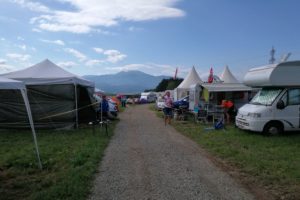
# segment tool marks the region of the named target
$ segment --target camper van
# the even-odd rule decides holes
[[[259,92],[254,96],[250,102],[239,109],[236,118],[236,126],[242,129],[259,132],[263,132],[267,134],[277,134],[286,131],[296,131],[300,130],[300,61],[292,61],[276,64],[274,64],[249,70],[244,79],[244,83],[249,86],[254,87],[261,88]]]
[[[148,102],[155,102],[156,100],[156,94],[153,92],[145,92],[141,93],[140,101],[143,99],[147,101]]]

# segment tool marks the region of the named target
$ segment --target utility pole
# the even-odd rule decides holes
[[[271,57],[269,61],[270,64],[274,64],[275,62],[275,50],[273,46],[272,47],[272,48],[270,52]]]

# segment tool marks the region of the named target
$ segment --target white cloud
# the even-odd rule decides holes
[[[142,28],[132,26],[127,29],[132,32],[138,31],[142,31],[144,29]]]
[[[10,0],[15,3],[16,3],[25,8],[27,8],[32,11],[37,12],[42,12],[46,13],[50,12],[50,9],[44,5],[40,3],[26,0]]]
[[[19,36],[18,35],[17,40],[24,41],[25,39],[23,37]]]
[[[6,57],[10,58],[11,59],[24,62],[24,61],[28,61],[29,60],[31,56],[27,54],[21,54],[13,53],[9,53],[5,55],[7,56]]]
[[[54,44],[63,46],[66,44],[61,40],[49,40],[41,39],[39,40],[45,43],[47,43]]]
[[[102,60],[92,59],[94,60],[90,60],[85,63],[87,66],[93,66],[106,62]]]
[[[1,41],[5,41],[7,39],[3,38],[0,38]]]
[[[52,11],[47,7],[39,3],[23,0],[14,0],[14,2],[33,11],[46,13],[31,20],[31,23],[35,24],[41,29],[54,32],[63,31],[77,33],[87,33],[98,27],[108,27],[116,25],[123,21],[134,21],[136,22],[141,21],[156,20],[164,18],[170,18],[181,17],[185,15],[185,12],[175,7],[179,0],[149,0],[145,1],[139,0],[117,0],[113,1],[103,0],[58,0],[61,2],[70,4],[75,10],[56,10]]]
[[[32,31],[35,32],[39,33],[42,32],[41,30],[37,28],[33,28]]]
[[[111,49],[112,50],[103,50],[105,49],[94,47],[96,48],[93,48],[95,52],[99,53],[100,54],[104,54],[102,55],[106,56],[106,61],[111,63],[115,63],[119,62],[123,60],[128,56],[126,55],[121,53],[120,51]],[[101,62],[103,62],[102,60]]]
[[[28,50],[27,49],[27,47],[24,43],[23,45],[17,45],[17,47],[18,47],[24,51]]]
[[[59,66],[65,68],[71,68],[77,65],[77,63],[71,61],[67,61],[65,62],[60,62],[56,64]]]
[[[100,48],[95,48],[97,47],[93,48],[95,52],[102,54],[104,51],[104,49]]]
[[[14,67],[7,64],[7,61],[4,59],[0,58],[0,72],[6,72],[14,70]]]
[[[5,59],[1,59],[0,57],[0,65],[2,65],[6,64],[6,60]]]
[[[79,59],[80,62],[81,60],[81,62],[86,60],[87,58],[87,56],[77,50],[76,50],[72,48],[65,48],[64,50],[68,53],[69,53]]]
[[[112,63],[116,63],[123,60],[128,56],[124,54],[123,54],[117,50],[106,50],[102,53],[107,56],[107,61]]]
[[[45,23],[41,23],[40,25],[39,23],[39,28],[47,31],[56,32],[64,32],[81,33],[88,33],[92,30],[91,29],[89,26],[83,25],[77,24],[79,25],[70,25],[55,23],[57,24]]]

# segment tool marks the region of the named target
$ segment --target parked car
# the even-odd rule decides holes
[[[186,96],[178,100],[173,103],[173,107],[179,109],[179,108],[188,109],[189,107],[189,96]]]

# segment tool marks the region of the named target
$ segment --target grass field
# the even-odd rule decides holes
[[[103,154],[104,150],[108,144],[113,132],[116,122],[112,122],[109,126],[109,136],[106,136],[105,129],[100,130],[99,126],[94,135],[91,127],[81,128],[77,130],[61,131],[37,131],[37,135],[43,167],[42,171],[38,169],[35,154],[31,132],[27,131],[8,131],[0,130],[0,199],[12,200],[17,199],[45,199],[54,200],[61,199],[86,199],[90,191],[93,178]]]
[[[237,129],[233,125],[227,126],[225,131],[221,130],[205,130],[205,128],[213,126],[211,125],[196,124],[192,120],[185,122],[178,122],[173,121],[173,126],[180,132],[198,143],[210,153],[234,168],[240,175],[244,182],[257,187],[261,187],[273,194],[276,199],[300,199],[300,133],[291,133],[279,136],[265,137],[258,133],[247,132]],[[162,112],[157,112],[158,116],[162,117]]]

